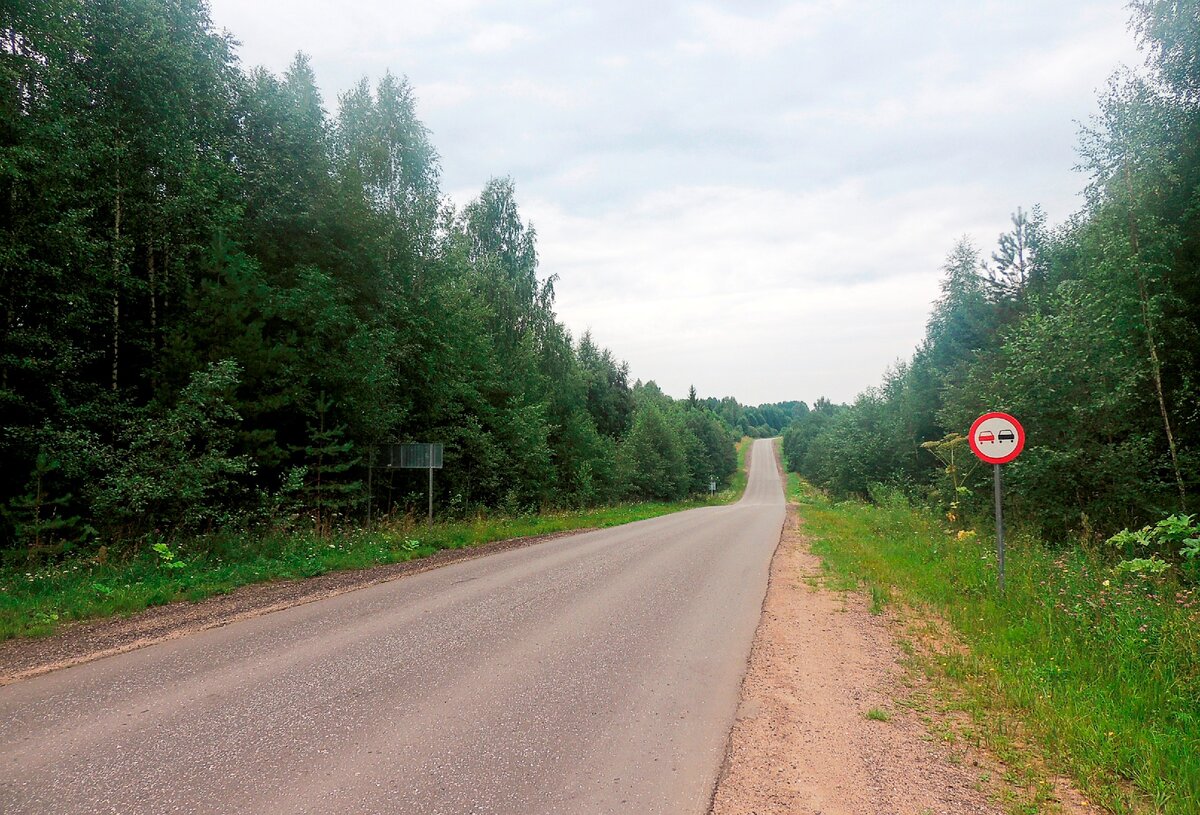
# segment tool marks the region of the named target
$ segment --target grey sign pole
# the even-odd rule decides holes
[[[369,447],[368,462],[367,507],[367,523],[369,527],[372,520],[372,486],[373,488],[372,478],[374,463],[374,446]]]
[[[1004,531],[1002,508],[1002,485],[1001,464],[994,464],[994,487],[998,569],[998,581],[1001,594],[1005,589],[1005,554]]]
[[[428,499],[427,521],[430,526],[433,522],[433,470],[443,468],[444,448],[443,443],[406,443],[389,445],[389,468],[410,469],[428,469]]]

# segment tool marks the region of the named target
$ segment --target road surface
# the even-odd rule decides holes
[[[699,509],[480,558],[0,687],[0,813],[411,813],[415,815],[599,813],[705,813],[719,771],[784,514],[784,499],[770,441],[757,441],[746,496],[737,505]]]

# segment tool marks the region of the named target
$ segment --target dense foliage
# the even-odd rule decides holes
[[[961,436],[985,410],[1005,410],[1020,418],[1029,436],[1025,453],[1004,470],[1013,511],[1054,537],[1069,531],[1105,534],[1193,508],[1200,483],[1200,386],[1196,356],[1200,343],[1200,3],[1145,0],[1131,5],[1149,69],[1142,74],[1126,71],[1115,75],[1101,99],[1100,113],[1083,134],[1080,162],[1089,175],[1085,208],[1053,231],[1039,208],[1018,212],[987,261],[966,238],[953,248],[945,264],[942,290],[917,353],[847,407],[821,402],[786,431],[784,447],[790,466],[837,495],[868,495],[873,484],[888,483],[952,504],[951,513],[987,507],[989,471],[974,464]]]
[[[511,180],[494,179],[465,208],[455,209],[440,192],[438,158],[406,81],[387,74],[373,86],[365,80],[340,97],[334,116],[325,112],[308,59],[298,55],[283,77],[240,67],[230,37],[213,31],[204,0],[38,0],[4,4],[0,13],[0,446],[0,537],[8,549],[52,553],[72,546],[253,524],[311,526],[322,532],[364,511],[369,483],[375,508],[402,511],[416,503],[425,476],[368,469],[382,443],[444,441],[446,466],[438,475],[439,504],[460,513],[482,506],[576,506],[634,497],[676,498],[733,473],[733,429],[705,404],[634,393],[626,366],[586,335],[576,341],[554,317],[554,277],[539,276],[535,232],[519,215]]]

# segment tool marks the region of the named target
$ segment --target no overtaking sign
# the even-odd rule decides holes
[[[993,464],[1004,464],[1013,460],[1022,452],[1025,442],[1025,432],[1020,423],[1009,414],[998,412],[989,412],[976,419],[970,430],[968,438],[970,447],[976,456],[986,463]]]
[[[1020,423],[1011,415],[1000,412],[989,412],[977,418],[969,430],[968,441],[972,452],[984,462],[993,465],[998,573],[998,581],[1001,592],[1004,592],[1005,574],[1005,554],[1002,503],[1002,489],[1001,466],[1015,459],[1023,450],[1025,443],[1025,432]]]

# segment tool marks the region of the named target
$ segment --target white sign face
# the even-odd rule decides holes
[[[1016,458],[1024,448],[1025,434],[1023,428],[1017,420],[1008,414],[993,412],[979,417],[972,426],[968,440],[971,448],[975,455],[985,462],[993,464],[1004,464]]]

